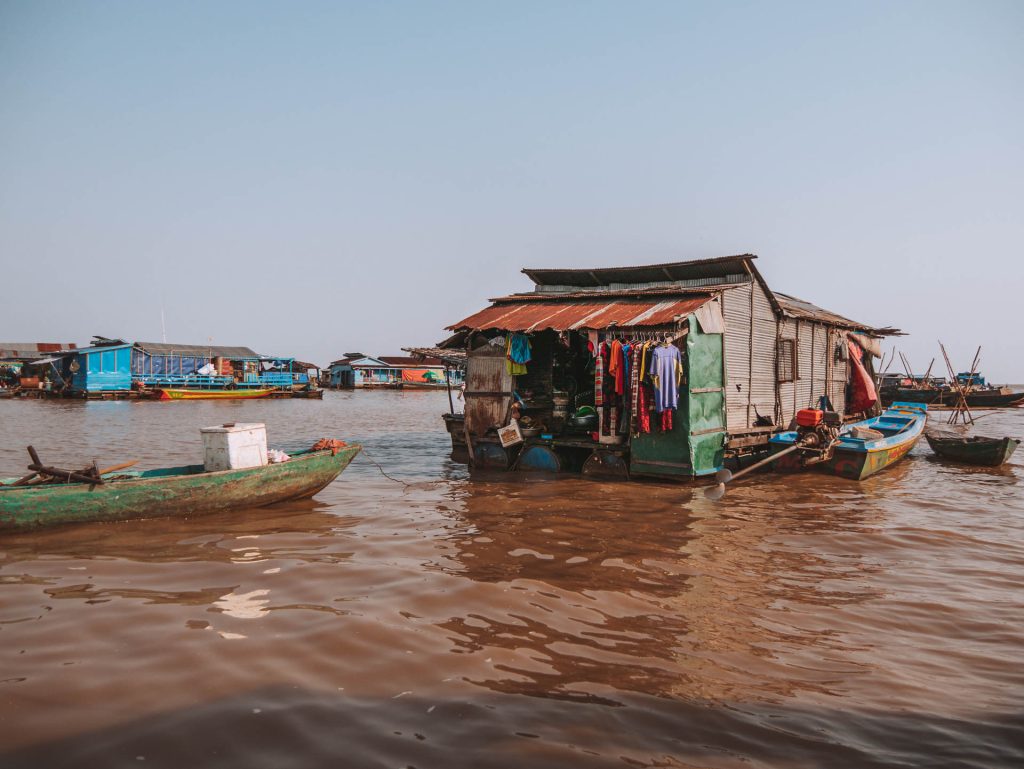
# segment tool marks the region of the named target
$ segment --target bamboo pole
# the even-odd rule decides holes
[[[943,344],[939,341],[941,351],[943,355],[952,383],[958,394],[958,399],[956,408],[953,413],[947,421],[948,424],[955,424],[961,415],[962,410],[964,413],[963,420],[965,425],[968,424],[968,416],[970,424],[974,424],[974,419],[967,404],[966,395],[964,391],[956,377],[955,373]]]

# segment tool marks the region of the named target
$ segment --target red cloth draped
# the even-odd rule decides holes
[[[847,413],[860,413],[866,411],[876,404],[878,398],[875,385],[862,362],[863,354],[861,347],[852,341],[848,340],[851,367],[850,374],[850,379],[852,386],[851,399],[847,407]]]

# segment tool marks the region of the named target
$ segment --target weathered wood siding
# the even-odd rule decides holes
[[[849,377],[849,364],[847,359],[836,361],[835,356],[836,348],[845,343],[845,331],[833,328],[828,331],[830,365],[831,387],[829,393],[834,408],[841,413],[845,412],[846,405],[845,400],[846,388]]]
[[[846,361],[836,361],[835,352],[843,337],[841,330],[810,321],[785,318],[779,322],[779,339],[795,339],[798,359],[799,377],[796,382],[779,383],[779,424],[786,427],[799,409],[816,408],[822,395],[827,395],[835,409],[841,413],[845,410],[845,391],[848,373]]]
[[[466,388],[464,396],[465,404],[465,425],[469,432],[480,437],[489,429],[503,424],[510,400],[510,396],[504,394],[511,392],[512,380],[507,371],[504,348],[485,344],[480,348],[470,351],[467,358]]]
[[[749,426],[750,398],[752,379],[751,354],[751,321],[752,283],[747,283],[723,292],[722,301],[726,332],[724,340],[726,364],[726,402],[727,428],[730,433],[737,433]]]
[[[726,357],[727,385],[726,390],[727,424],[730,433],[737,434],[754,425],[759,414],[770,418],[775,415],[776,395],[775,359],[777,326],[775,313],[767,296],[759,283],[752,281],[723,292],[723,313],[726,323]]]
[[[777,319],[769,299],[760,284],[755,282],[753,286],[753,372],[751,390],[750,422],[752,426],[758,415],[770,418],[775,417],[776,391],[776,372],[775,365],[776,353]]]

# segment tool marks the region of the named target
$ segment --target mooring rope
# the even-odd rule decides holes
[[[403,485],[408,488],[414,485],[407,482],[389,475],[384,469],[380,463],[375,460],[366,452],[365,448],[362,448],[358,456],[363,456],[378,469],[382,476],[392,481]]]

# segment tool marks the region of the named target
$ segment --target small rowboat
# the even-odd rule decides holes
[[[916,403],[896,402],[877,417],[843,426],[825,459],[810,465],[800,450],[792,452],[774,462],[774,467],[784,472],[809,468],[819,469],[846,478],[862,480],[891,465],[908,454],[923,433],[927,417],[927,405]],[[789,431],[774,436],[769,443],[772,453],[779,453],[794,446],[801,438],[799,431]]]
[[[1007,437],[1003,438],[994,438],[979,436],[966,436],[947,431],[937,430],[930,430],[925,433],[926,439],[934,452],[945,459],[976,465],[994,467],[1004,464],[1010,457],[1021,442],[1016,439]]]
[[[159,393],[159,400],[225,399],[251,399],[268,397],[274,392],[274,388],[254,389],[224,389],[218,390],[178,388],[161,388],[154,391]]]
[[[261,507],[284,501],[312,496],[330,483],[347,467],[361,447],[335,443],[330,449],[295,452],[287,461],[249,468],[207,472],[202,465],[195,465],[101,475],[103,483],[56,483],[14,486],[15,479],[0,480],[0,529],[31,529],[51,525],[91,521],[107,521],[170,516],[189,516],[241,508]]]

